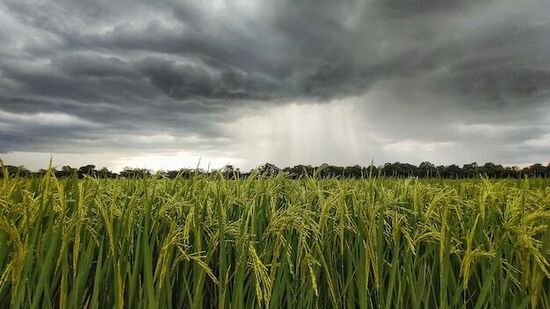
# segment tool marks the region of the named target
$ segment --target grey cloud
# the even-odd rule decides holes
[[[70,115],[100,125],[93,128],[75,125],[71,130],[27,124],[12,124],[0,134],[0,151],[66,149],[69,144],[90,147],[89,140],[105,141],[110,148],[124,147],[124,141],[109,138],[128,133],[145,136],[154,131],[181,138],[196,136],[207,139],[194,144],[176,145],[172,142],[159,142],[159,149],[208,146],[217,147],[231,142],[222,125],[236,119],[243,113],[292,102],[328,102],[349,97],[366,95],[381,100],[364,107],[365,121],[372,121],[372,130],[388,129],[379,134],[401,139],[452,140],[467,143],[467,133],[444,127],[448,123],[519,125],[522,129],[504,134],[514,143],[538,138],[548,132],[548,119],[543,116],[550,86],[550,19],[540,12],[550,8],[545,0],[533,0],[518,4],[514,1],[381,0],[251,2],[242,6],[237,2],[227,2],[225,8],[215,8],[212,3],[185,1],[82,1],[0,0],[0,12],[11,17],[5,30],[0,29],[0,37],[9,39],[6,47],[0,47],[0,111],[20,114],[55,113]]]
[[[500,105],[509,104],[515,104],[528,101],[543,102],[549,93],[550,87],[550,71],[525,68],[517,69],[500,69],[466,74],[458,76],[447,82],[454,84],[458,92],[464,93],[471,97],[478,98],[484,101],[494,102]]]
[[[376,3],[379,8],[390,17],[395,18],[401,18],[420,15],[428,15],[436,13],[444,13],[452,11],[488,1],[483,0],[481,1],[471,0],[460,1],[452,0],[426,0],[422,1],[400,0],[377,0]]]
[[[268,100],[274,98],[278,93],[282,93],[280,84],[269,80],[260,75],[241,72],[227,68],[214,72],[209,72],[201,66],[188,64],[180,65],[161,59],[153,59],[149,58],[142,61],[136,65],[138,69],[152,84],[160,89],[167,95],[174,98],[183,100],[196,98],[215,99],[225,99],[229,100],[244,99]]]

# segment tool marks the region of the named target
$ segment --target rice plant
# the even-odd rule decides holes
[[[50,172],[39,178],[0,178],[0,307],[21,308],[395,308],[550,308],[550,179],[492,180],[483,179],[461,180],[371,178],[358,180],[315,179],[290,180],[282,174],[276,177],[251,177],[241,180],[230,180],[214,176],[172,180],[153,177],[142,179],[58,179]]]

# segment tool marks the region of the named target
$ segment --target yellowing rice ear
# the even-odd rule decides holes
[[[204,176],[198,174],[172,180],[156,176],[143,179],[56,179],[50,168],[42,178],[5,177],[0,184],[0,307],[139,308],[243,308],[258,307],[281,308],[467,308],[550,307],[550,179],[492,180],[488,179],[464,180],[370,178],[354,180],[319,179],[316,175],[297,180],[287,179],[282,173],[272,177],[256,173],[247,179],[228,180],[215,174]]]

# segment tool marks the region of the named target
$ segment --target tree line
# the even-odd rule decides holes
[[[550,163],[545,166],[539,162],[528,167],[506,166],[489,162],[479,166],[476,162],[465,164],[461,167],[455,164],[437,166],[427,161],[421,163],[417,166],[409,163],[388,163],[378,166],[371,165],[366,167],[357,165],[347,167],[322,164],[318,166],[304,165],[298,165],[291,167],[280,168],[270,163],[263,164],[256,169],[248,172],[242,172],[239,168],[229,165],[217,170],[190,169],[186,168],[178,170],[160,171],[154,171],[142,168],[131,168],[127,167],[118,173],[113,172],[106,168],[97,169],[95,165],[90,164],[76,168],[64,165],[61,169],[51,168],[50,172],[59,178],[70,177],[83,178],[87,176],[97,178],[137,178],[150,177],[154,175],[165,178],[189,178],[195,175],[206,175],[217,174],[229,179],[246,178],[253,176],[274,176],[280,173],[285,173],[290,179],[297,179],[307,177],[340,178],[392,177],[399,178],[410,177],[459,179],[480,177],[497,178],[512,178],[533,177],[550,178]],[[0,171],[0,178],[6,175],[24,177],[39,177],[45,175],[49,170],[30,171],[23,166],[3,165]]]

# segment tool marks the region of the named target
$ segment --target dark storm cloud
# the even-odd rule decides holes
[[[439,12],[452,11],[474,5],[478,3],[488,2],[484,0],[463,0],[459,1],[453,0],[426,0],[422,1],[400,0],[376,0],[376,6],[382,9],[380,10],[391,17],[400,18],[405,18],[413,15],[430,15]]]
[[[157,144],[160,148],[199,147],[197,142],[186,142],[186,138],[207,138],[201,146],[214,148],[230,141],[221,124],[233,121],[242,113],[263,107],[294,102],[325,102],[365,94],[374,89],[392,91],[392,95],[364,110],[389,112],[382,106],[393,106],[394,110],[372,120],[391,118],[390,137],[405,136],[414,131],[419,139],[460,141],[469,134],[450,126],[448,130],[434,130],[451,121],[467,125],[483,124],[496,126],[521,124],[521,130],[501,131],[516,143],[539,138],[548,132],[548,120],[545,115],[550,88],[550,19],[544,14],[550,7],[545,0],[515,1],[386,0],[346,1],[235,1],[226,2],[164,1],[159,3],[126,0],[90,1],[0,0],[0,37],[5,43],[0,48],[0,117],[7,119],[0,129],[0,152],[34,150],[94,148],[103,141],[105,149],[129,146],[135,141],[113,138],[119,135],[147,136],[156,131],[174,137],[178,142],[160,140]],[[38,114],[46,120],[36,124],[26,116]],[[415,114],[415,121],[400,110],[427,111]],[[452,120],[447,119],[444,110],[452,110]],[[430,111],[441,111],[438,117],[432,117]],[[67,124],[55,123],[60,116]]]

